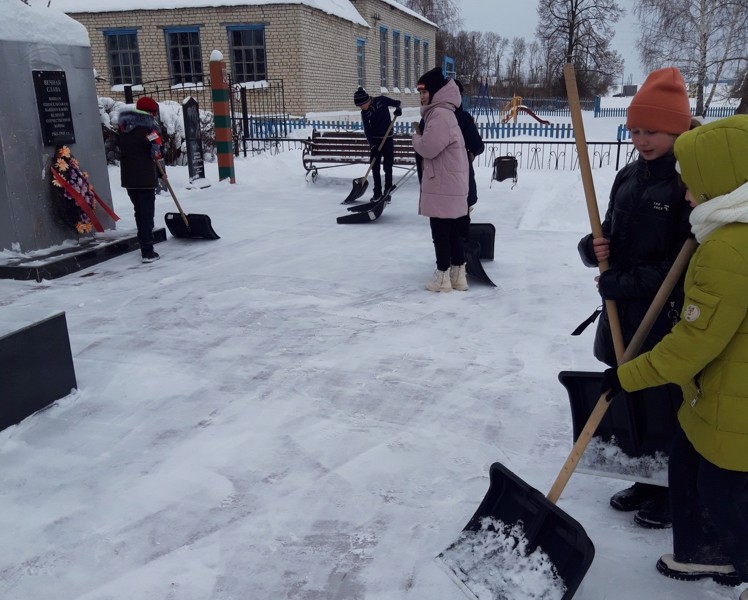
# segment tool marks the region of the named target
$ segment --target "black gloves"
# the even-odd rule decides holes
[[[611,367],[604,371],[601,389],[601,394],[606,394],[606,399],[611,400],[616,396],[623,391],[617,372],[617,367]]]
[[[397,117],[401,116],[402,114],[402,110],[400,106],[397,106],[394,111],[394,116]]]
[[[380,155],[380,151],[379,150],[376,146],[372,146],[370,150],[370,157],[372,161],[377,159]]]

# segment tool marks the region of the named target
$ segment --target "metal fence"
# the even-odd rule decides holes
[[[476,158],[481,166],[492,166],[495,158],[501,156],[513,156],[517,159],[519,168],[529,170],[577,170],[579,166],[579,157],[575,142],[569,141],[535,141],[483,140],[486,148],[483,154]],[[590,160],[590,164],[593,169],[613,166],[617,171],[636,158],[637,154],[631,142],[619,141],[613,142],[587,142],[587,147]]]

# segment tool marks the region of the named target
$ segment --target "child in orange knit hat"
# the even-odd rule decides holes
[[[669,67],[652,72],[633,98],[627,113],[627,123],[638,158],[619,171],[613,184],[600,239],[587,234],[579,243],[580,256],[586,266],[597,267],[600,261],[607,260],[610,268],[597,277],[598,291],[603,300],[613,299],[617,306],[625,347],[629,343],[690,231],[688,219],[691,209],[683,200],[685,191],[676,172],[673,148],[676,137],[689,129],[692,117],[684,79],[677,68]],[[638,483],[613,495],[609,502],[615,510],[636,511],[634,522],[649,529],[671,527],[667,487]],[[641,433],[644,437],[648,431],[675,431],[677,411],[681,397],[678,387],[669,385],[629,394],[631,405],[641,408],[645,415]],[[682,290],[675,290],[666,304],[643,345],[642,352],[650,350],[672,327],[678,318],[682,304]],[[610,366],[616,365],[609,320],[603,303],[603,312],[598,324],[593,350],[596,358]]]

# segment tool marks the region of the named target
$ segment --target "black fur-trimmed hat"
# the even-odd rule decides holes
[[[363,87],[359,87],[354,94],[354,103],[356,106],[360,106],[364,104],[370,100],[370,96]]]

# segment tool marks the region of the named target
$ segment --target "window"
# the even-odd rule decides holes
[[[405,35],[404,40],[404,63],[403,67],[404,75],[404,88],[411,88],[411,79],[410,48],[410,43],[411,39],[409,35]]]
[[[429,56],[428,49],[429,51],[429,46],[428,42],[423,41],[423,68],[424,72],[428,71],[429,69]]]
[[[357,42],[357,72],[358,86],[365,87],[365,40],[358,39]]]
[[[263,25],[248,25],[244,26],[228,26],[229,40],[229,47],[231,59],[231,66],[234,79],[239,83],[266,80],[267,74],[264,29]]]
[[[142,84],[141,64],[138,46],[137,32],[134,28],[127,30],[105,30],[104,34],[110,73],[110,85],[127,85]]]
[[[380,86],[383,88],[387,88],[387,29],[383,27],[380,30]]]
[[[414,77],[416,81],[419,79],[422,74],[421,70],[420,59],[420,54],[421,48],[419,39],[415,37],[414,42],[413,50],[414,64]]]
[[[393,30],[392,35],[392,84],[393,88],[400,88],[400,33]]]
[[[171,85],[190,83],[201,83],[203,79],[203,69],[202,64],[199,31],[197,27],[165,28],[165,35],[169,69]]]

